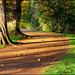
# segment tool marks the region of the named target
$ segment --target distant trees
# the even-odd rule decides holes
[[[42,23],[44,20],[46,23],[45,22],[46,26],[47,26],[51,28],[53,29],[51,31],[56,32],[60,32],[64,33],[62,32],[70,33],[72,33],[70,32],[75,30],[72,28],[75,28],[74,25],[75,20],[74,22],[75,15],[74,12],[75,12],[74,7],[74,1],[72,0],[71,1],[67,0],[50,0],[52,1],[48,0],[44,1],[40,0],[40,4],[39,8],[40,8],[39,12],[41,16],[40,15],[40,19],[42,19]],[[51,22],[51,27],[50,25],[48,26],[49,22]],[[47,23],[48,21],[48,25]]]
[[[44,31],[51,31],[55,32],[70,33],[74,33],[75,26],[74,25],[74,21],[75,23],[74,19],[75,17],[72,16],[75,16],[74,11],[75,13],[74,6],[75,8],[74,3],[75,3],[74,0],[69,1],[71,0],[35,0],[37,1],[33,0],[28,0],[30,1],[22,0],[25,2],[23,3],[28,5],[23,5],[22,4],[23,10],[25,7],[26,10],[22,11],[23,15],[22,13],[22,18],[23,22],[20,23],[23,23],[23,26],[26,26],[25,22],[28,21],[30,21],[30,18],[34,16],[34,20],[35,18],[37,20],[35,26],[35,28],[37,23],[38,25],[36,26],[43,24],[40,29]],[[32,11],[38,11],[34,14],[32,13],[28,10],[32,10],[30,9],[33,7]],[[32,1],[35,1],[35,3],[33,2],[32,4]],[[31,24],[32,26],[33,28],[33,23]],[[30,5],[34,5],[32,6],[30,7]],[[26,3],[29,2],[29,4]],[[25,11],[25,13],[23,12]],[[34,22],[33,20],[32,22]]]

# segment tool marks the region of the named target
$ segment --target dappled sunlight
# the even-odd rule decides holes
[[[13,70],[13,75],[14,73],[16,74],[20,73],[29,74],[29,71],[31,71],[30,74],[34,69],[34,71],[38,70],[39,72],[44,68],[54,63],[56,63],[60,60],[62,59],[60,57],[69,50],[71,49],[69,40],[68,38],[61,35],[60,34],[52,33],[41,32],[41,35],[40,32],[30,32],[26,30],[27,34],[31,35],[33,37],[24,39],[16,41],[20,43],[17,45],[9,46],[9,49],[8,47],[2,48],[0,50],[0,66],[1,64],[0,68],[1,66],[0,70],[0,74],[4,73],[2,72],[9,74],[11,74]],[[35,72],[34,74],[37,74],[35,73],[39,74],[40,73]],[[23,44],[20,44],[21,43]]]
[[[75,35],[71,34],[64,34],[65,33],[75,33],[74,20],[74,0],[70,1],[66,0],[54,0],[56,1],[50,0],[28,0],[30,1],[24,0],[8,0],[10,1],[4,0],[6,1],[2,0],[0,1],[0,5],[3,7],[0,10],[2,15],[3,14],[4,14],[3,17],[1,15],[0,17],[3,20],[0,20],[1,24],[0,22],[1,28],[0,26],[1,32],[0,30],[1,35],[0,46],[0,74],[36,74],[41,74],[41,70],[49,66],[51,66],[44,71],[44,74],[51,74],[52,72],[55,74],[59,73],[66,74],[71,73],[71,71],[75,73],[74,69],[75,67],[74,62],[75,64]],[[53,32],[59,32],[57,33],[51,33]],[[63,33],[63,34],[60,34],[60,32]],[[5,18],[5,22],[4,20]],[[2,2],[4,3],[1,3]],[[6,10],[3,10],[4,9]],[[66,37],[67,36],[69,37]],[[5,45],[2,45],[3,44]]]
[[[62,53],[59,53],[51,55],[49,53],[47,56],[47,53],[41,53],[43,54],[38,55],[40,54],[36,55],[31,55],[20,57],[14,57],[17,59],[11,58],[10,60],[10,57],[8,61],[8,58],[4,60],[2,58],[0,61],[0,66],[1,68],[0,71],[1,69],[0,74],[3,73],[7,73],[8,74],[12,73],[12,70],[14,74],[15,73],[19,72],[19,74],[22,70],[25,71],[26,70],[27,71],[31,69],[36,69],[37,67],[41,67],[39,68],[43,67],[48,66],[52,64],[52,62],[58,62],[56,61],[60,60],[60,54]],[[39,58],[41,61],[38,61]],[[59,57],[59,58],[58,59],[58,57]],[[5,64],[5,62],[6,62],[6,63]],[[1,66],[1,65],[2,65],[3,66]]]

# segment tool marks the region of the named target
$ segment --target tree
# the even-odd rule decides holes
[[[12,44],[10,39],[8,35],[7,28],[6,15],[6,9],[5,11],[6,7],[5,8],[6,4],[6,0],[0,0],[0,43],[3,44]]]
[[[7,9],[8,11],[6,12],[9,13],[9,9],[10,11],[13,15],[13,18],[11,19],[11,17],[9,16],[7,16],[7,20],[8,19],[10,19],[9,23],[11,20],[13,21],[15,18],[16,22],[15,33],[17,35],[22,35],[28,37],[28,36],[24,34],[20,31],[19,24],[21,16],[21,4],[23,0],[9,0],[5,1],[7,2]],[[10,14],[8,14],[6,14],[8,15]],[[9,18],[9,17],[10,17],[10,18]]]
[[[15,12],[16,20],[16,29],[17,33],[22,34],[20,30],[19,25],[21,14],[21,2],[24,0],[16,0],[16,11],[15,9],[16,13]],[[18,13],[18,14],[17,15],[17,13]]]
[[[16,29],[17,33],[21,34],[22,35],[28,37],[26,38],[31,37],[27,35],[22,33],[20,30],[19,25],[20,20],[21,16],[21,10],[22,12],[21,8],[21,4],[23,0],[16,0],[16,14],[15,12],[16,16],[15,14],[16,18]],[[17,15],[17,13],[18,13],[18,14]]]

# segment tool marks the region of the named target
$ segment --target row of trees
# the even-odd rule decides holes
[[[28,0],[30,1],[26,0],[0,0],[0,43],[3,44],[12,44],[9,38],[7,27],[7,20],[8,22],[14,19],[16,20],[16,28],[15,32],[18,34],[22,34],[23,35],[20,30],[19,26],[19,24],[21,28],[28,28],[29,25],[30,29],[36,29],[45,31],[66,32],[70,32],[74,33],[75,28],[74,24],[75,24],[74,18],[75,20],[75,8],[74,10],[75,5],[73,4],[75,4],[74,0],[71,1],[67,0],[60,0],[62,1],[58,0]],[[8,13],[12,13],[13,14],[12,16]],[[24,36],[28,37],[27,35]]]
[[[71,33],[74,33],[75,25],[74,27],[75,21],[74,22],[75,16],[75,8],[74,10],[75,5],[73,4],[75,4],[74,0],[69,1],[71,0],[32,0],[26,1],[28,0],[23,0],[22,5],[21,3],[22,9],[21,19],[20,26],[22,28],[27,28],[28,24],[29,26],[30,24],[31,28],[35,29],[36,27],[40,26],[42,27],[38,30],[48,31],[57,32]]]
[[[75,21],[74,22],[75,17],[75,13],[74,6],[75,8],[74,4],[75,4],[74,0],[69,1],[71,0],[28,0],[30,1],[26,0],[24,0],[20,2],[21,4],[20,8],[18,9],[23,12],[20,12],[21,16],[21,21],[19,18],[20,22],[20,24],[18,21],[19,25],[18,26],[20,25],[20,29],[21,28],[30,29],[36,29],[46,31],[58,32],[67,33],[75,33],[74,31],[75,29],[74,23]],[[7,7],[7,12],[9,12],[8,8],[9,10],[12,6],[13,10],[13,14],[12,16],[14,20],[15,18],[15,12],[16,14],[15,10],[16,4],[16,0],[12,1],[14,0],[8,0],[7,2],[8,6],[7,4],[8,9]],[[10,20],[12,19],[8,18],[9,17],[11,16],[9,16],[6,18]],[[19,31],[19,27],[17,27],[15,28],[18,28],[17,31],[18,29]],[[12,13],[12,12],[10,9],[11,13]],[[9,15],[9,13],[7,14]],[[20,9],[21,8],[23,9]],[[19,16],[20,18],[20,15]]]

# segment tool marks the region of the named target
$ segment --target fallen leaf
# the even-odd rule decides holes
[[[44,41],[43,39],[42,41]]]
[[[51,65],[51,67],[54,67],[54,65]]]
[[[1,64],[0,66],[4,66],[4,64]]]
[[[64,72],[67,72],[69,70],[64,70]]]
[[[22,69],[18,69],[18,71],[22,71]]]
[[[39,59],[38,58],[38,62],[41,62],[43,60]]]

